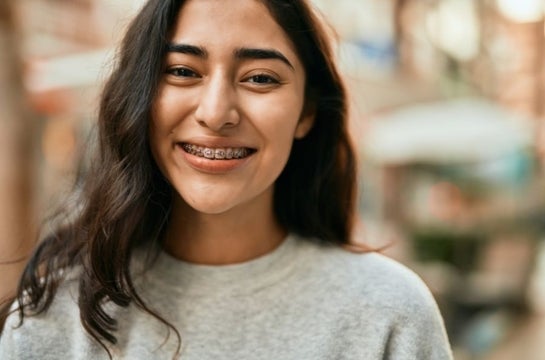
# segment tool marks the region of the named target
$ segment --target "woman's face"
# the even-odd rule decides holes
[[[174,29],[165,63],[165,69],[154,104],[150,132],[150,144],[154,158],[162,172],[178,193],[177,201],[182,200],[198,213],[219,214],[251,204],[271,207],[273,184],[285,166],[291,150],[293,139],[304,137],[312,125],[314,115],[303,112],[304,104],[305,72],[292,43],[261,2],[257,0],[189,0],[183,6]]]

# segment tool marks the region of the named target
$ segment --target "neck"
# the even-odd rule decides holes
[[[183,200],[179,199],[174,205],[166,233],[165,244],[166,251],[178,259],[194,263],[212,265],[223,265],[244,262],[266,254],[274,250],[282,242],[286,235],[286,231],[277,223],[272,208],[272,202],[267,203],[271,206],[263,207],[263,202],[241,206],[220,214],[203,214],[189,207]]]

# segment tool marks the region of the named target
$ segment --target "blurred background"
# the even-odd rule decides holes
[[[361,163],[358,240],[374,246],[387,246],[385,253],[414,269],[429,285],[441,308],[457,359],[543,359],[545,332],[545,195],[543,190],[545,158],[545,51],[545,0],[313,0],[339,34],[338,57],[352,93],[351,126]],[[41,219],[52,211],[71,186],[97,112],[97,99],[123,30],[143,0],[4,0],[0,1],[0,219],[0,298],[11,291],[23,264],[21,260],[32,248]]]

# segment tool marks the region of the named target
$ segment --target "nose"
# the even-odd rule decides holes
[[[203,86],[198,105],[195,114],[195,119],[200,125],[216,132],[229,128],[235,127],[240,122],[240,117],[236,103],[236,91],[227,76],[219,75],[215,76],[211,76]]]

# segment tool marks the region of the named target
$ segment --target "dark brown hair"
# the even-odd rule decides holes
[[[96,150],[89,169],[79,177],[77,210],[65,208],[65,218],[41,240],[26,266],[18,288],[17,298],[21,323],[25,316],[43,312],[49,307],[62,280],[63,269],[80,266],[78,303],[82,325],[107,351],[106,342],[115,344],[116,321],[104,309],[105,300],[124,308],[132,303],[164,322],[180,337],[175,328],[147,307],[135,290],[129,267],[135,249],[145,248],[149,254],[159,252],[162,234],[167,224],[170,210],[172,189],[160,173],[150,153],[148,127],[152,105],[163,70],[163,60],[171,33],[184,0],[149,0],[130,25],[118,54],[118,61],[102,93],[98,121],[98,136]],[[274,203],[277,219],[286,229],[294,233],[329,243],[349,244],[353,224],[356,187],[356,168],[354,154],[347,131],[347,100],[344,86],[336,67],[327,29],[306,0],[261,0],[294,44],[304,65],[307,76],[306,102],[316,113],[314,126],[305,138],[295,141],[288,163],[276,183]],[[4,309],[4,321],[8,304]]]

